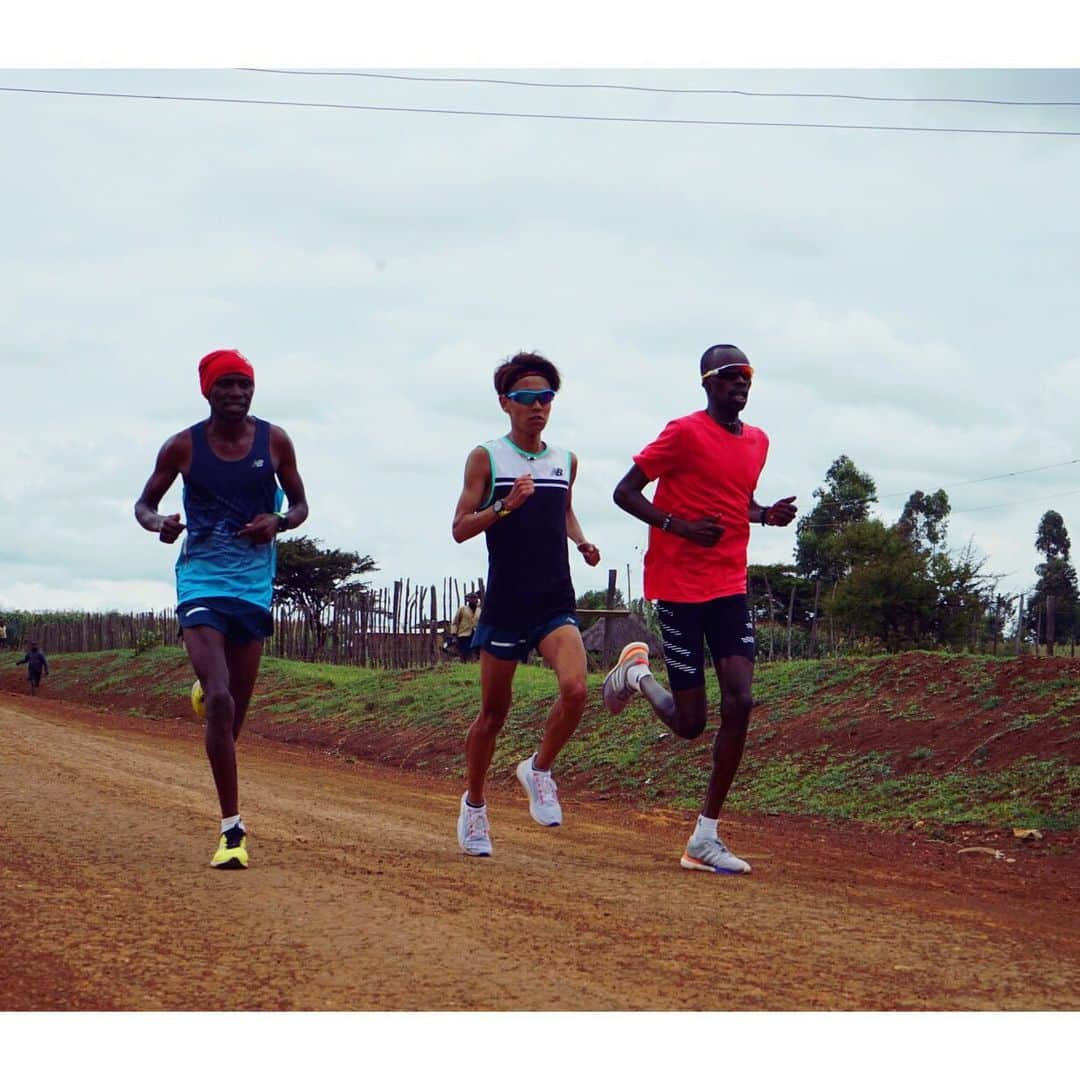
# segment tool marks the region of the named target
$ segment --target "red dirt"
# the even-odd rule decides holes
[[[724,837],[754,864],[754,874],[739,879],[684,872],[677,866],[689,814],[635,810],[567,787],[564,828],[546,831],[533,825],[514,781],[502,777],[489,791],[496,858],[471,861],[458,853],[453,830],[460,786],[394,768],[345,764],[311,748],[280,745],[251,731],[240,743],[242,798],[252,835],[252,870],[217,874],[206,867],[217,831],[212,787],[197,726],[188,720],[151,721],[47,699],[0,692],[0,897],[0,1009],[601,1009],[1075,1009],[1080,1006],[1080,947],[1073,922],[1080,891],[1080,856],[1073,847],[1052,854],[996,833],[971,834],[970,845],[1002,850],[1002,859],[908,832],[786,818],[724,815]],[[544,949],[549,981],[536,980],[536,947]]]

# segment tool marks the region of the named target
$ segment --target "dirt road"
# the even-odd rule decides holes
[[[245,735],[240,748],[242,806],[251,831],[252,870],[216,873],[208,868],[217,824],[212,786],[196,725],[103,715],[78,706],[0,693],[0,1009],[536,1010],[741,1009],[1055,1009],[1080,1007],[1080,947],[1074,925],[1079,880],[1077,855],[1008,850],[1010,862],[903,835],[775,818],[734,818],[723,823],[726,839],[754,864],[754,874],[739,879],[681,871],[677,863],[690,815],[640,812],[564,789],[565,826],[545,831],[531,823],[522,794],[510,779],[489,791],[496,858],[470,860],[458,853],[453,828],[460,791],[407,772],[335,763],[323,755]]]

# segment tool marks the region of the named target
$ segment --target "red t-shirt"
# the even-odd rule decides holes
[[[740,435],[734,435],[712,419],[704,410],[670,421],[658,437],[632,459],[650,480],[659,480],[652,504],[675,517],[692,520],[715,516],[726,530],[714,547],[703,547],[652,526],[649,530],[649,541],[644,563],[644,591],[646,598],[678,602],[702,602],[720,597],[747,593],[748,508],[767,456],[769,441],[763,430],[744,424]]]

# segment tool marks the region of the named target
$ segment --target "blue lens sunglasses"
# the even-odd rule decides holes
[[[525,406],[530,406],[538,402],[542,405],[549,405],[556,393],[553,389],[531,390],[524,389],[509,392],[505,396],[516,403]]]

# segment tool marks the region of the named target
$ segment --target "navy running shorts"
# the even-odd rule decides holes
[[[662,632],[665,662],[672,691],[692,689],[705,685],[705,663],[704,646],[706,641],[714,661],[731,656],[740,656],[755,662],[755,637],[745,595],[722,597],[699,603],[657,601],[655,605]]]
[[[527,632],[505,630],[480,623],[474,632],[471,643],[472,649],[477,650],[481,649],[498,659],[523,661],[527,659],[530,651],[538,646],[541,641],[553,631],[563,626],[579,626],[579,620],[573,612],[558,615],[534,627]]]
[[[273,618],[271,612],[247,601],[234,598],[212,597],[186,601],[177,607],[177,617],[182,630],[202,626],[208,626],[222,633],[228,641],[243,643],[265,639],[273,634]]]

